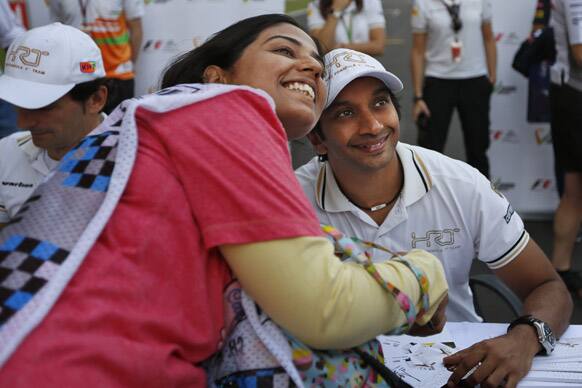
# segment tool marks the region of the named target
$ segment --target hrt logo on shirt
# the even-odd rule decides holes
[[[426,248],[430,248],[434,244],[441,247],[453,245],[455,244],[455,233],[461,232],[459,228],[446,228],[448,229],[436,230],[430,230],[426,232],[424,236],[417,236],[415,232],[412,232],[411,237],[412,237],[411,244],[412,248],[421,247],[417,245],[422,243]]]

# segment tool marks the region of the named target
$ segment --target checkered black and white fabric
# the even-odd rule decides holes
[[[0,230],[0,368],[4,364],[25,337],[43,320],[81,264],[107,223],[124,191],[134,164],[138,146],[135,112],[138,108],[156,112],[165,112],[202,101],[238,89],[244,89],[260,95],[274,105],[271,98],[265,93],[248,87],[227,85],[181,85],[147,96],[125,101],[88,137],[66,155],[55,172],[38,188],[7,226]]]
[[[81,143],[65,155],[53,177],[45,184],[25,203],[20,211],[2,234],[0,245],[0,329],[17,313],[24,310],[29,303],[58,272],[60,268],[67,259],[74,245],[100,207],[109,186],[115,165],[116,148],[120,132],[116,130],[106,130],[85,138]],[[50,227],[41,232],[48,224]]]
[[[66,258],[69,252],[60,248],[49,242],[26,237],[21,235],[13,235],[0,246],[0,326],[25,305],[47,282]]]
[[[63,181],[63,185],[70,187],[77,187],[102,192],[106,191],[113,172],[115,161],[114,159],[115,155],[114,149],[117,139],[118,131],[110,131],[103,134],[87,137],[78,145],[74,151],[67,154],[59,166],[58,171],[69,174],[67,178]]]

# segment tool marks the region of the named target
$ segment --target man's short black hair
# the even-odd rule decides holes
[[[107,86],[107,82],[106,78],[99,78],[94,80],[86,82],[80,83],[74,86],[68,93],[73,100],[80,102],[85,102],[92,95],[102,86]]]

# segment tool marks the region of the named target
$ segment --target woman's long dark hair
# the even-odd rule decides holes
[[[319,9],[321,14],[324,18],[329,14],[332,12],[332,6],[333,0],[320,0],[320,4]],[[352,0],[355,1],[357,12],[361,12],[363,7],[363,0]]]
[[[225,70],[229,70],[234,63],[239,59],[245,48],[253,42],[262,31],[274,25],[285,23],[293,25],[303,30],[296,20],[289,16],[282,14],[266,14],[242,20],[216,33],[200,46],[178,57],[165,69],[160,87],[164,88],[185,83],[202,83],[205,69],[211,65],[215,65]]]

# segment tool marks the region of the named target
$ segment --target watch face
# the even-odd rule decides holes
[[[543,328],[545,336],[548,341],[554,348],[556,341],[555,337],[553,333],[549,327],[546,323],[543,323]]]
[[[553,350],[555,346],[556,340],[554,335],[549,326],[544,322],[540,320],[534,319],[534,325],[538,328],[539,338],[540,342],[546,353],[546,354],[550,354]]]

